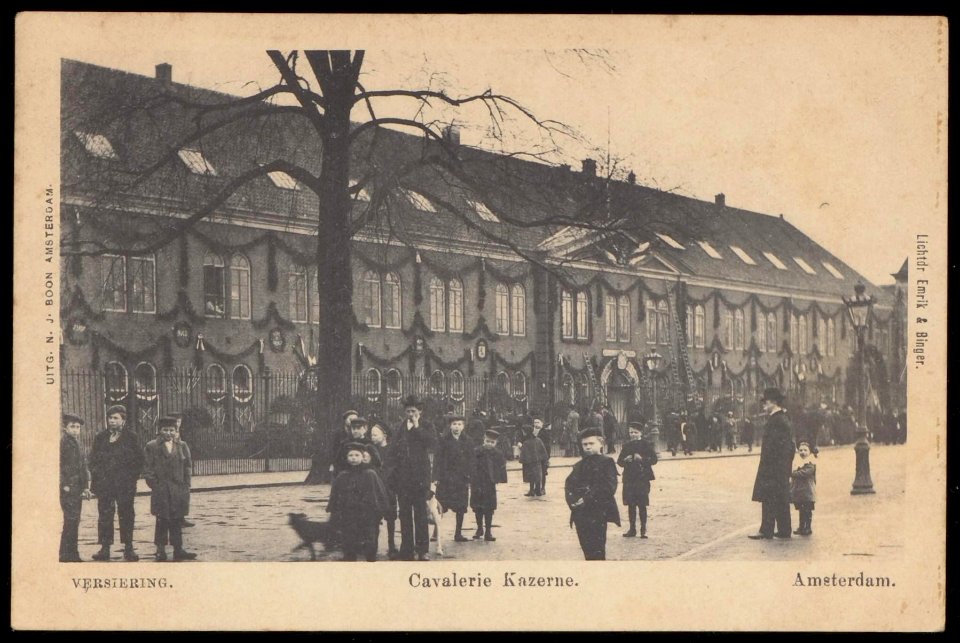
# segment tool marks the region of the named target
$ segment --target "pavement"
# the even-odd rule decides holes
[[[905,543],[896,528],[905,513],[904,501],[905,479],[904,447],[875,445],[870,452],[875,495],[851,496],[855,457],[852,446],[823,448],[818,459],[818,497],[813,518],[813,536],[782,540],[752,541],[745,536],[758,530],[761,505],[750,501],[757,463],[758,448],[750,455],[742,448],[735,456],[699,453],[695,456],[662,454],[651,493],[647,539],[621,537],[626,528],[626,510],[621,506],[624,527],[608,527],[607,557],[611,560],[721,560],[726,561],[835,559],[839,556],[898,557]],[[329,485],[303,485],[304,471],[195,477],[191,505],[190,520],[197,524],[183,531],[187,549],[199,553],[199,561],[308,561],[308,552],[292,551],[299,541],[287,523],[287,513],[300,511],[315,520],[325,520]],[[569,512],[563,497],[563,481],[576,458],[552,458],[545,497],[526,498],[518,463],[508,463],[508,483],[498,486],[499,508],[494,517],[495,542],[453,543],[453,514],[447,513],[442,526],[445,555],[439,558],[431,544],[433,560],[582,560],[575,532],[569,526]],[[135,502],[137,518],[134,540],[143,561],[152,561],[154,519],[149,514],[149,497],[140,495]],[[87,560],[96,550],[96,502],[84,502],[80,536],[80,555]],[[472,514],[466,515],[464,534],[471,537],[475,524]],[[339,552],[320,552],[319,560],[340,560]],[[385,560],[386,536],[382,526],[380,543],[381,559]],[[114,560],[120,560],[121,545],[115,543]]]

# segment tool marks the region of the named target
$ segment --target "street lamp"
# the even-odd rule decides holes
[[[659,453],[659,422],[657,406],[657,399],[656,382],[658,369],[663,357],[654,349],[644,357],[644,364],[651,377],[653,398],[653,427],[650,432],[651,438],[651,442],[654,448],[655,452]]]
[[[873,296],[864,296],[865,286],[861,281],[855,287],[855,298],[843,297],[843,301],[847,308],[851,322],[857,338],[857,352],[859,367],[857,387],[857,440],[855,445],[856,463],[855,479],[851,491],[851,495],[875,494],[870,473],[869,456],[870,446],[867,436],[867,432],[865,407],[866,403],[865,343],[864,335],[874,300]]]

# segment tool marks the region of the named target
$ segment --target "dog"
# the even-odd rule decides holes
[[[289,523],[302,542],[290,553],[305,549],[309,549],[312,561],[316,561],[315,543],[321,543],[325,551],[329,548],[329,544],[333,539],[334,531],[329,522],[310,521],[304,513],[288,513]]]
[[[427,511],[427,519],[428,525],[433,525],[433,535],[430,540],[436,542],[436,554],[441,557],[444,556],[441,532],[442,519],[443,513],[442,508],[436,498],[435,492],[431,490],[426,501]]]

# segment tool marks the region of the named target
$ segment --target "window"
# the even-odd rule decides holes
[[[514,374],[513,380],[512,393],[514,399],[521,401],[527,398],[527,380],[525,374],[519,371]]]
[[[156,313],[156,294],[155,261],[153,255],[141,257],[130,257],[131,279],[131,311],[142,313]]]
[[[685,309],[686,330],[685,334],[686,336],[686,344],[689,348],[693,346],[694,316],[694,307],[688,305]]]
[[[378,402],[381,394],[381,376],[379,371],[374,368],[369,368],[364,375],[364,393],[367,401],[372,402]]]
[[[569,291],[563,290],[561,293],[561,337],[566,338],[574,338],[574,309],[573,296]]]
[[[763,254],[777,269],[782,270],[787,270],[787,266],[773,253],[764,251]]]
[[[743,309],[738,309],[734,311],[734,341],[733,348],[736,350],[743,350],[745,343],[745,322]]]
[[[749,265],[757,265],[755,261],[740,247],[731,245],[729,246],[734,253],[745,263]]]
[[[612,295],[606,295],[605,300],[605,308],[606,332],[605,337],[606,341],[617,341],[617,306],[616,297]]]
[[[288,293],[289,311],[290,319],[295,322],[307,322],[307,279],[305,270],[302,266],[292,265],[288,276]]]
[[[400,191],[413,206],[419,210],[432,213],[436,213],[437,211],[431,201],[421,194],[412,190],[401,188]]]
[[[827,329],[826,352],[828,356],[834,356],[836,353],[836,333],[835,322],[833,318],[827,319]]]
[[[500,223],[500,219],[481,201],[471,199],[467,199],[467,201],[482,220],[490,222]]]
[[[219,402],[224,398],[226,390],[226,375],[224,370],[219,364],[210,364],[206,370],[206,392],[209,399],[214,402]]]
[[[796,353],[798,352],[798,319],[796,314],[790,313],[790,333],[789,344],[791,352]]]
[[[660,344],[670,344],[669,319],[669,310],[667,302],[664,300],[660,300],[657,304],[657,339]]]
[[[657,237],[658,237],[664,242],[671,247],[675,249],[683,250],[684,246],[679,243],[672,237],[666,234],[656,233]]]
[[[100,259],[101,271],[101,297],[102,309],[106,311],[113,311],[126,312],[126,274],[124,257],[113,255],[102,255]]]
[[[445,290],[443,282],[438,277],[433,277],[430,281],[429,289],[430,297],[430,329],[436,331],[446,331],[445,315],[446,311],[445,300]]]
[[[822,354],[827,354],[827,326],[826,319],[820,314],[817,321],[818,345]]]
[[[250,319],[251,312],[250,293],[250,267],[249,262],[243,255],[235,255],[231,258],[230,269],[230,290],[231,294],[230,305],[230,317],[236,319]]]
[[[699,348],[703,348],[705,345],[705,314],[703,306],[698,304],[694,309],[694,347]]]
[[[509,395],[511,390],[509,377],[506,372],[500,371],[496,376],[494,380],[495,389],[499,394]]]
[[[394,273],[388,273],[384,278],[383,300],[384,318],[384,328],[400,329],[402,322],[401,297],[401,282],[399,276]]]
[[[364,273],[363,281],[362,296],[361,298],[365,324],[372,327],[381,327],[381,321],[380,277],[372,271],[368,271]]]
[[[502,284],[497,284],[495,289],[496,303],[496,329],[498,334],[504,335],[509,334],[509,324],[510,320],[509,311],[509,292],[506,286]]]
[[[442,397],[445,393],[445,377],[443,372],[439,370],[434,370],[429,379],[429,391],[432,396],[437,397]]]
[[[579,339],[588,339],[588,322],[589,318],[588,311],[588,301],[587,294],[581,291],[577,293],[576,298],[575,312],[576,326],[576,337]]]
[[[525,292],[523,286],[519,284],[514,284],[511,289],[511,331],[513,335],[521,336],[525,335]]]
[[[279,188],[291,190],[298,190],[299,186],[295,179],[284,171],[272,171],[268,172],[268,176],[274,185]]]
[[[766,339],[766,317],[762,312],[758,316],[758,321],[755,333],[755,338],[757,347],[760,352],[767,352]]]
[[[148,362],[142,362],[135,367],[134,375],[136,396],[139,400],[148,401],[153,401],[157,399],[157,376],[155,367]]]
[[[119,362],[113,361],[106,364],[104,370],[104,387],[106,395],[106,400],[108,404],[113,404],[124,401],[127,397],[129,389],[128,373],[126,368]]]
[[[646,305],[646,333],[647,343],[654,344],[657,342],[657,337],[658,315],[656,303],[652,299],[648,299]]]
[[[463,287],[462,283],[459,279],[453,278],[448,283],[448,323],[450,332],[463,332]]]
[[[214,168],[207,160],[200,151],[191,149],[182,149],[177,152],[183,162],[193,174],[212,176],[216,176],[217,174]]]
[[[822,265],[837,279],[840,280],[844,279],[843,274],[839,272],[836,267],[834,267],[831,263],[826,261],[821,261]]]
[[[318,281],[316,268],[312,268],[309,273],[308,290],[308,300],[310,303],[310,322],[315,324],[319,323],[320,317],[320,298]]]
[[[455,412],[462,415],[464,412],[465,388],[465,382],[463,374],[459,370],[455,370],[450,373],[449,380],[449,396],[455,407]]]
[[[245,365],[241,364],[234,367],[232,375],[233,395],[235,401],[242,403],[247,403],[252,399],[253,393],[253,380],[251,370]]]
[[[630,302],[627,295],[623,295],[618,298],[617,303],[617,308],[618,314],[617,318],[618,332],[618,341],[623,342],[630,342]]]
[[[225,290],[224,263],[221,257],[212,253],[208,253],[204,256],[203,265],[204,297],[204,314],[211,317],[225,317]]]
[[[727,349],[729,350],[734,348],[734,339],[733,316],[732,312],[727,308],[723,308],[721,311],[721,332],[722,342]]]
[[[391,369],[387,371],[385,378],[386,384],[386,391],[389,402],[399,404],[403,396],[403,384],[401,376],[398,370],[394,369]]]
[[[105,159],[117,159],[118,157],[109,140],[104,136],[100,134],[92,134],[80,131],[75,131],[74,133],[82,143],[89,154],[98,158]]]
[[[802,270],[808,274],[814,275],[816,273],[807,262],[803,259],[799,257],[794,257],[795,262]]]
[[[705,241],[699,241],[698,243],[707,255],[714,259],[722,259],[722,257],[711,244]]]
[[[766,319],[766,343],[768,352],[775,352],[778,350],[777,341],[777,330],[778,328],[776,316],[775,312],[768,312]]]
[[[798,333],[798,347],[800,355],[805,355],[808,349],[807,342],[807,316],[805,314],[799,316]]]

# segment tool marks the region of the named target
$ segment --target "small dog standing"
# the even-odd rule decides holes
[[[433,534],[431,540],[437,542],[436,551],[437,556],[444,556],[442,541],[441,529],[443,512],[434,492],[430,491],[426,501],[428,525],[433,525]]]
[[[321,543],[325,551],[328,549],[328,543],[330,542],[332,533],[329,522],[310,521],[304,513],[288,513],[289,523],[301,540],[300,544],[291,551],[295,552],[301,549],[309,549],[311,557],[311,561],[316,561],[316,553],[314,547],[314,543]]]

